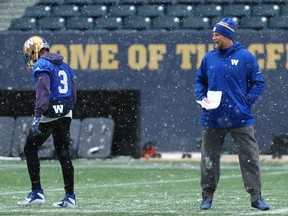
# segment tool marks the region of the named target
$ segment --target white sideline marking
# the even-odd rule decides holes
[[[8,157],[0,156],[0,160],[7,160],[5,161],[9,160],[10,162],[10,160],[14,161],[18,161],[22,159],[19,157]]]
[[[51,215],[56,214],[56,215],[60,213],[65,214],[71,213],[71,215],[75,215],[75,213],[79,213],[80,215],[87,214],[91,214],[93,215],[97,213],[101,214],[102,213],[110,213],[119,214],[128,212],[122,209],[111,209],[107,210],[103,209],[97,209],[89,210],[81,208],[73,208],[73,210],[67,209],[60,209],[62,210],[56,209],[50,209],[52,208],[46,209],[41,209],[37,208],[37,213],[51,213]],[[256,209],[254,213],[247,213],[249,212],[241,213],[236,213],[239,215],[287,215],[288,209],[277,209],[279,210],[258,211]],[[162,210],[154,210],[153,212],[149,211],[150,216],[151,215],[163,215],[164,213],[176,215],[174,211],[170,210],[164,210],[164,212],[162,208]],[[14,209],[0,210],[0,213],[6,213],[10,215],[11,213],[15,212],[19,213],[19,208],[17,209],[18,208]],[[140,215],[142,213],[137,210],[132,211],[134,210],[129,209],[129,215],[135,213],[136,215]],[[205,214],[201,212],[194,214],[191,211],[191,215],[203,215]],[[146,211],[143,211],[143,214],[147,215]],[[231,212],[230,213],[231,215],[235,215]],[[213,215],[212,213],[208,215]],[[176,213],[179,214],[179,212]]]
[[[81,187],[82,186],[75,187],[75,190],[79,189],[96,188],[105,188],[110,187],[108,188],[115,187],[128,187],[142,185],[140,186],[146,185],[165,184],[173,183],[190,182],[199,181],[199,178],[190,178],[188,179],[168,180],[164,181],[166,180],[140,182],[120,183],[115,184],[111,184],[95,185],[97,184],[91,185],[88,186],[88,185]],[[1,195],[6,195],[23,194],[27,194],[27,191],[20,191],[6,192],[0,191]],[[288,171],[278,171],[276,172],[271,172],[262,174],[262,176],[265,175],[283,175],[283,173],[288,173]],[[239,174],[237,175],[222,176],[221,175],[220,180],[223,179],[240,178],[242,176]],[[59,191],[63,191],[63,188],[59,188],[55,189],[48,189],[44,191],[52,192]]]
[[[279,214],[283,215],[287,215],[288,211],[288,208],[283,208],[281,209],[274,209],[276,210],[270,209],[271,210],[263,211],[253,210],[253,212],[249,213],[245,212],[247,213],[238,213],[241,215],[271,215],[275,214],[279,215]]]

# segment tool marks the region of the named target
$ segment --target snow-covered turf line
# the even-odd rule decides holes
[[[82,183],[75,182],[75,191],[77,191],[79,206],[75,209],[55,209],[51,205],[63,192],[63,188],[55,186],[50,186],[47,182],[44,184],[49,186],[45,191],[47,202],[42,206],[22,208],[17,206],[17,201],[25,197],[28,193],[27,176],[26,164],[22,161],[14,162],[10,161],[0,162],[0,183],[6,180],[9,181],[9,172],[14,173],[19,173],[23,178],[23,185],[8,185],[8,187],[4,187],[0,185],[0,215],[34,215],[49,216],[76,215],[131,216],[155,216],[218,215],[288,215],[287,196],[288,188],[280,182],[287,182],[288,172],[288,167],[286,163],[266,163],[261,164],[262,175],[264,184],[265,197],[271,207],[270,211],[261,212],[249,209],[249,198],[243,187],[240,171],[238,163],[223,163],[222,166],[223,173],[222,173],[217,194],[213,203],[213,210],[202,212],[198,209],[201,199],[199,184],[199,162],[183,162],[139,161],[135,160],[129,161],[121,161],[113,160],[109,161],[79,160],[74,163],[76,172],[75,175],[82,175],[86,179],[86,174],[96,173],[105,178],[112,174],[111,179],[94,182],[89,174],[87,180],[79,179]],[[41,163],[41,169],[46,170],[45,179],[52,170],[59,169],[59,165],[58,161],[45,161]],[[142,175],[144,171],[147,174],[133,180],[133,173]],[[127,175],[127,179],[123,179],[123,175]],[[58,176],[61,173],[55,172]],[[98,176],[94,175],[97,181]],[[60,186],[61,182],[55,185]],[[111,172],[106,175],[105,172]],[[153,171],[153,175],[149,174]],[[118,177],[122,179],[118,181]]]

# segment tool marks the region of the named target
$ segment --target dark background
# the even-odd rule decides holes
[[[199,122],[201,114],[201,110],[195,101],[194,83],[197,70],[197,62],[202,57],[196,53],[192,53],[190,61],[193,67],[188,70],[181,69],[181,56],[176,54],[176,44],[186,44],[203,45],[208,50],[212,45],[212,32],[208,31],[196,31],[162,32],[156,31],[136,32],[95,32],[91,31],[83,32],[20,32],[4,32],[0,34],[0,45],[2,49],[0,53],[1,62],[0,67],[0,90],[14,92],[33,91],[33,79],[31,71],[27,70],[23,61],[22,45],[32,35],[37,34],[42,36],[52,45],[57,43],[68,48],[68,59],[63,59],[69,63],[70,45],[79,44],[85,45],[90,44],[117,44],[119,50],[115,57],[119,62],[119,68],[115,70],[94,70],[90,68],[86,70],[75,69],[76,87],[80,95],[74,117],[80,117],[103,114],[107,116],[107,108],[116,116],[114,121],[126,122],[117,125],[117,137],[121,136],[122,144],[120,140],[115,144],[117,151],[113,149],[114,154],[127,154],[126,147],[131,145],[129,139],[141,146],[150,141],[156,141],[159,151],[163,152],[172,151],[188,152],[197,150],[197,141],[201,135],[201,126]],[[247,49],[251,44],[261,46],[262,50],[256,53],[256,57],[264,62],[263,72],[266,85],[263,93],[252,108],[256,121],[255,127],[256,135],[261,151],[267,151],[274,135],[288,132],[288,117],[287,113],[288,107],[288,84],[287,31],[262,30],[264,31],[237,30],[234,37]],[[168,48],[163,60],[159,62],[159,68],[155,70],[150,70],[147,64],[142,70],[132,70],[128,64],[128,54],[129,47],[134,44],[141,44],[148,49],[150,44],[164,44]],[[27,110],[33,103],[27,103],[27,98],[14,94],[10,96],[1,92],[1,115],[6,115],[8,109],[15,116],[19,109],[24,111],[31,116],[33,109]],[[277,50],[275,55],[267,54],[272,52],[267,45],[280,44],[284,50]],[[276,55],[280,55],[275,68],[269,69],[269,59]],[[135,95],[130,95],[126,92],[138,92],[137,101],[138,111],[131,109]],[[139,125],[133,128],[134,122],[125,121],[133,118]],[[140,137],[133,137],[136,131],[140,133]],[[96,96],[85,92],[97,92]],[[119,102],[118,96],[125,98]],[[7,99],[14,103],[7,103]],[[137,111],[137,115],[131,114]],[[228,139],[227,145],[231,144]]]
[[[111,156],[119,156],[117,155],[131,156],[136,158],[140,158],[140,145],[139,147],[140,139],[140,91],[135,91],[124,90],[120,91],[77,91],[78,99],[73,114],[73,118],[82,120],[89,117],[101,117],[112,118],[115,123],[113,138],[113,142],[111,152]],[[14,91],[2,90],[0,93],[0,102],[1,100],[0,113],[1,116],[12,116],[15,118],[19,116],[32,116],[34,112],[35,91]]]

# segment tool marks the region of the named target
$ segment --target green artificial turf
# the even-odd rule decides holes
[[[261,162],[261,167],[263,187],[263,198],[271,207],[270,211],[263,212],[250,209],[250,197],[246,192],[243,185],[238,162],[221,162],[221,178],[214,198],[212,210],[204,211],[199,211],[199,205],[201,201],[201,191],[199,183],[199,161],[161,161],[124,159],[102,160],[74,160],[75,174],[75,189],[78,205],[76,209],[55,209],[51,203],[59,201],[64,197],[63,182],[59,161],[41,160],[41,170],[42,186],[45,192],[46,203],[40,206],[22,207],[17,206],[17,201],[25,198],[29,192],[31,186],[28,177],[25,161],[9,160],[0,160],[0,215],[25,215],[54,216],[71,215],[124,216],[150,216],[213,215],[288,215],[287,197],[288,189],[288,164],[284,162]]]

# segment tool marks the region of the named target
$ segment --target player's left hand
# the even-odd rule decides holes
[[[37,136],[37,135],[41,134],[41,132],[38,127],[39,127],[40,122],[41,118],[39,117],[34,117],[34,118],[31,124],[31,128],[33,135],[33,136]]]

